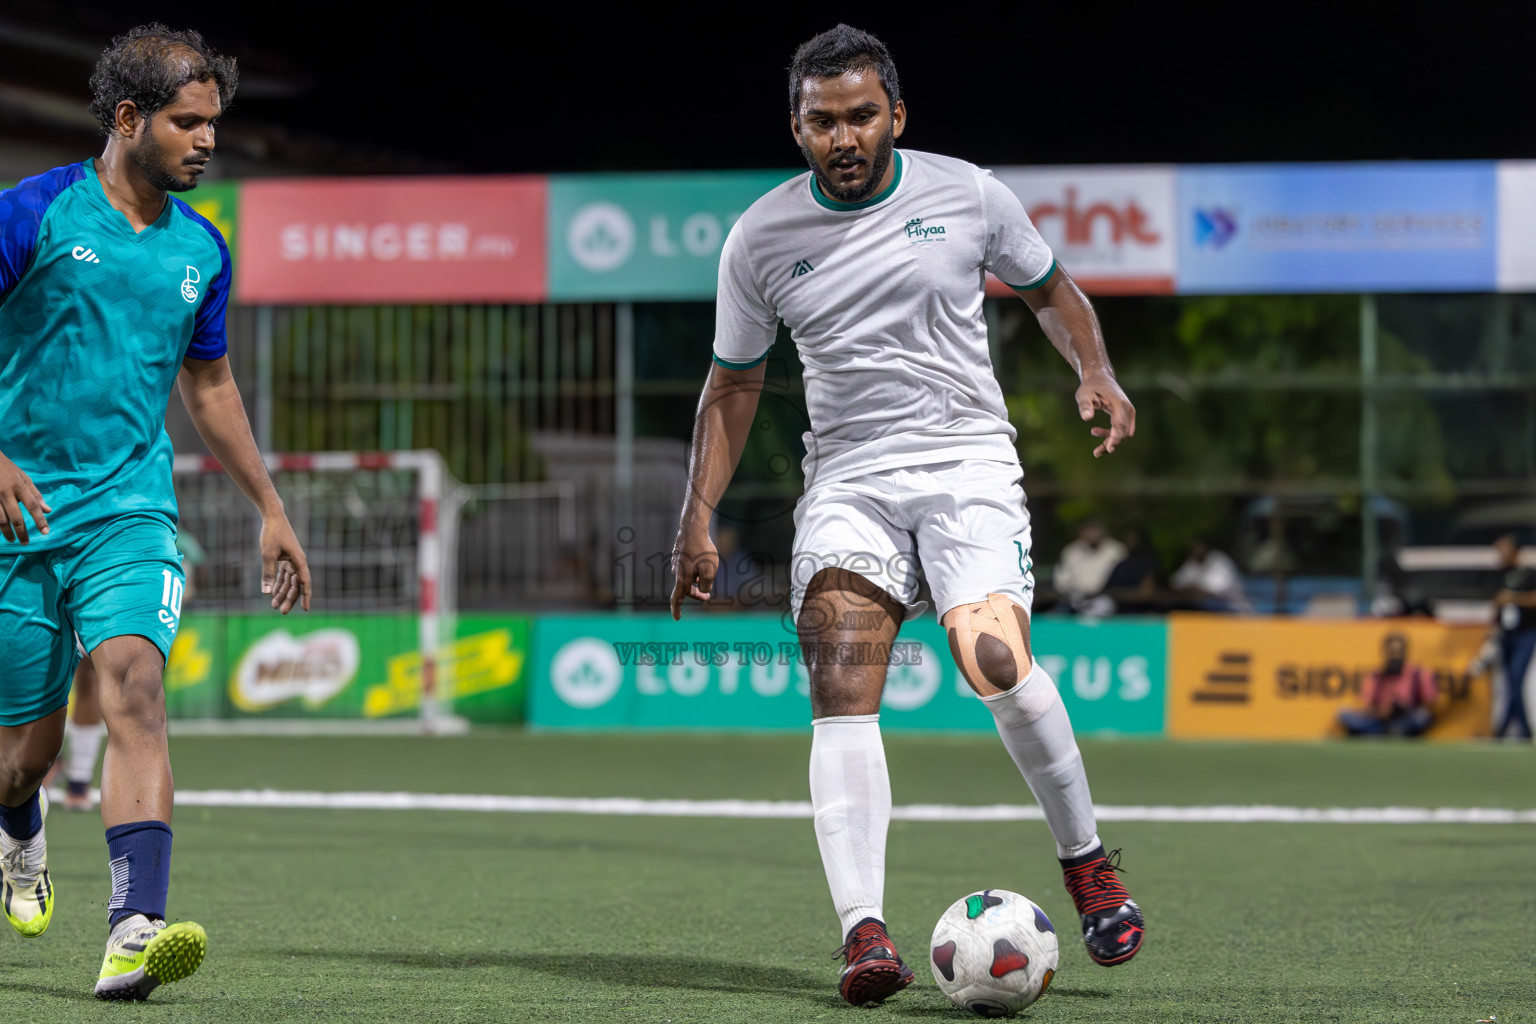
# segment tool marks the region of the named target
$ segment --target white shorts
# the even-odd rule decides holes
[[[877,472],[868,476],[813,487],[802,496],[795,510],[796,533],[790,574],[792,614],[798,624],[807,585],[820,569],[838,566],[869,578],[905,607],[908,620],[924,612],[930,598],[939,617],[954,607],[985,600],[991,592],[1008,596],[1027,612],[1032,608],[1031,528],[1021,484],[1023,471],[1017,462],[968,460]]]

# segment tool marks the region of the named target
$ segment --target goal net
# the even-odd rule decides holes
[[[183,673],[175,650],[167,670],[167,689],[173,708],[197,705],[192,717],[353,719],[416,724],[426,731],[457,731],[463,722],[451,714],[452,678],[444,679],[441,653],[454,609],[451,564],[452,524],[439,515],[450,482],[440,455],[430,450],[368,453],[336,452],[267,455],[266,464],[309,561],[314,598],[312,617],[296,612],[280,620],[261,593],[260,518],[254,507],[212,456],[177,455],[173,466],[180,517],[179,536],[190,578],[182,631],[200,615],[222,631],[223,663],[210,670]],[[373,646],[415,647],[390,655],[386,669],[370,669]],[[174,691],[207,683],[207,696],[198,704]],[[190,665],[220,661],[213,644]]]

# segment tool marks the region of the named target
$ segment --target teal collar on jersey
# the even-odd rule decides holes
[[[824,208],[838,212],[848,212],[860,210],[879,204],[895,193],[901,181],[903,173],[903,160],[900,151],[894,151],[894,160],[895,170],[890,184],[875,195],[865,200],[855,203],[845,203],[832,200],[825,195],[820,188],[814,173],[810,176],[810,188],[813,198]]]
[[[165,199],[165,204],[159,216],[141,231],[135,231],[125,214],[114,206],[105,194],[104,187],[94,167],[95,159],[89,158],[82,162],[87,176],[94,186],[88,192],[93,202],[104,211],[108,218],[125,236],[136,244],[142,244],[156,235],[168,225],[173,214],[173,204],[168,195]]]

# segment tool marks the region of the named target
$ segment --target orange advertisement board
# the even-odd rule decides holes
[[[1400,633],[1409,643],[1408,659],[1434,672],[1441,695],[1429,738],[1465,738],[1487,734],[1490,709],[1489,679],[1469,676],[1467,670],[1488,631],[1482,627],[1444,625],[1428,620],[1289,620],[1190,614],[1170,617],[1167,735],[1184,738],[1271,739],[1313,739],[1342,734],[1335,722],[1339,710],[1361,708],[1366,676],[1380,665],[1382,640],[1390,633]]]

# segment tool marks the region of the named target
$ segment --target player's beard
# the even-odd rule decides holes
[[[840,202],[851,203],[861,202],[871,197],[880,185],[893,157],[895,137],[894,124],[892,124],[878,142],[871,164],[870,172],[864,181],[848,187],[837,186],[805,145],[801,145],[801,150],[820,186],[827,195]]]
[[[152,135],[147,135],[139,145],[130,150],[130,157],[152,186],[163,192],[185,192],[196,188],[198,183],[196,176],[190,181],[184,181],[166,170],[166,165],[170,162],[161,148],[155,143]]]

